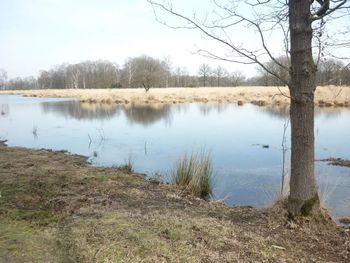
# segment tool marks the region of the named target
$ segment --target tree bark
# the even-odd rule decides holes
[[[289,86],[291,97],[291,105],[290,109],[291,123],[291,164],[290,195],[288,201],[288,210],[291,216],[317,214],[320,210],[320,205],[314,169],[314,94],[316,87],[316,73],[317,69],[314,63],[312,53],[312,31],[310,15],[310,5],[308,0],[289,0],[289,16],[291,51],[291,82]]]

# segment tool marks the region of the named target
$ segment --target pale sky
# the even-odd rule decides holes
[[[240,71],[249,76],[255,72],[255,67],[247,67],[240,65],[209,60],[201,56],[194,54],[198,47],[209,47],[198,31],[181,29],[174,30],[156,22],[151,6],[144,0],[0,0],[0,68],[7,70],[9,78],[18,76],[23,77],[32,75],[37,76],[41,70],[45,70],[62,63],[77,63],[87,60],[94,60],[103,59],[115,62],[122,66],[126,58],[145,54],[160,59],[170,56],[173,66],[186,67],[191,74],[196,74],[200,64],[207,63],[214,67],[220,64],[231,71]],[[211,10],[206,0],[173,0],[174,6],[180,10],[186,10],[190,15],[192,11]],[[247,34],[243,40],[249,44],[254,36]],[[243,30],[241,37],[245,34]],[[216,49],[215,45],[210,47]]]
[[[186,67],[190,73],[196,74],[200,64],[207,63],[215,67],[220,63],[205,58],[194,53],[204,40],[198,32],[191,30],[174,30],[156,22],[151,6],[144,0],[0,0],[0,33],[1,37],[0,48],[0,68],[7,70],[9,78],[19,76],[23,77],[31,75],[37,76],[40,70],[48,69],[53,66],[64,63],[76,63],[86,60],[106,59],[117,63],[122,66],[127,57],[133,57],[145,54],[160,59],[170,56],[173,66]],[[190,1],[182,0],[176,0],[176,5],[185,7],[190,11],[198,7],[205,8],[205,1],[195,0]],[[221,65],[232,71],[241,70],[242,66],[222,62]]]

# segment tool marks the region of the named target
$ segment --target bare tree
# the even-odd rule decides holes
[[[345,82],[342,79],[342,72],[345,68],[343,63],[341,61],[334,59],[325,59],[321,61],[320,62],[318,67],[317,78],[317,84],[320,85],[332,85],[330,84],[336,85],[340,85]]]
[[[283,67],[280,67],[275,61],[271,60],[268,62],[267,63],[267,68],[274,72],[277,72],[278,76],[280,76],[283,80],[287,80],[288,84],[290,81],[290,77],[289,73],[290,67],[290,60],[285,56],[279,56],[281,57],[277,57],[276,60],[281,65],[283,65]],[[281,86],[286,85],[280,79],[275,77],[276,76],[272,76],[272,85],[275,86]]]
[[[187,69],[185,68],[176,67],[173,73],[174,82],[174,86],[177,87],[184,87],[188,86],[190,77]]]
[[[206,87],[207,81],[211,71],[211,69],[208,64],[201,64],[199,67],[198,73],[203,82],[203,86]]]
[[[97,61],[87,61],[76,64],[62,64],[54,67],[47,71],[41,71],[38,80],[38,84],[39,88],[55,88],[59,89],[70,88],[81,88],[85,89],[100,88],[112,88],[120,86],[120,71],[118,65],[108,61],[99,60]]]
[[[147,90],[152,87],[163,87],[166,83],[169,72],[169,68],[167,63],[161,61],[148,56],[139,56],[141,57],[130,58],[127,62],[124,68],[124,73],[127,77],[126,78],[128,82],[128,86],[132,88],[138,88],[143,87]]]
[[[224,52],[205,50],[197,50],[201,54],[210,58],[244,64],[257,64],[269,74],[280,80],[282,84],[289,86],[291,107],[290,111],[291,121],[291,167],[290,194],[288,200],[288,210],[291,216],[317,214],[321,211],[314,169],[314,94],[316,87],[316,80],[317,64],[326,48],[323,41],[323,34],[327,24],[332,22],[332,19],[339,19],[348,14],[350,8],[348,0],[292,0],[286,1],[274,0],[218,1],[214,0],[214,10],[204,15],[203,20],[199,19],[197,13],[192,16],[177,12],[169,2],[163,3],[147,0],[152,5],[157,21],[173,28],[197,29],[208,39],[213,40],[222,45]],[[276,51],[272,46],[278,39],[285,48],[285,54],[291,65],[289,69],[277,60],[282,51]],[[235,37],[243,30],[255,35],[255,41],[249,45],[244,45]],[[160,18],[161,14],[170,14],[180,19],[185,24],[173,26]],[[286,79],[273,69],[267,67],[266,60],[271,60],[280,68],[289,72],[290,79]],[[268,37],[272,35],[276,38]]]
[[[41,71],[38,80],[40,90],[41,89],[45,89],[45,88],[49,89],[52,88],[52,76],[51,72],[44,70],[45,71]]]
[[[273,72],[276,72],[280,78],[277,78],[277,77],[270,74],[264,69],[260,67],[259,66],[257,70],[259,73],[259,78],[258,76],[259,84],[259,85],[268,86],[283,86],[285,85],[284,81],[281,81],[281,79],[286,80],[289,82],[289,73],[290,63],[289,59],[285,56],[279,56],[281,57],[276,57],[276,61],[272,60],[267,61],[265,64],[266,68]],[[279,66],[281,65],[285,66],[283,67]],[[276,62],[277,60],[278,64]]]
[[[1,69],[0,70],[0,89],[5,89],[6,84],[7,80],[7,72],[5,70]]]
[[[135,68],[132,62],[132,59],[130,58],[128,58],[124,65],[124,69],[122,73],[122,78],[125,77],[127,83],[126,87],[131,88],[132,83],[135,70]]]
[[[16,77],[18,78],[11,79],[8,81],[6,85],[8,89],[18,90],[31,89],[36,89],[38,86],[37,79],[33,77],[28,77],[24,78]]]
[[[216,77],[216,81],[217,87],[220,87],[221,85],[221,80],[227,76],[228,74],[226,69],[220,66],[216,66],[218,67],[213,71],[214,76]]]
[[[237,86],[242,85],[242,84],[245,79],[245,77],[242,72],[236,71],[234,72],[233,72],[229,74],[229,78],[230,86],[236,87]]]
[[[80,88],[79,87],[79,80],[81,73],[80,68],[76,66],[72,65],[70,65],[67,70],[68,70],[69,77],[71,86],[71,88],[76,89]]]
[[[180,79],[182,74],[181,69],[180,67],[176,67],[173,73],[175,79],[174,81],[174,85],[175,87],[179,87],[180,85]]]
[[[341,79],[341,85],[350,85],[350,63],[348,64],[342,68],[340,75]]]
[[[164,85],[167,89],[169,86],[169,85],[171,74],[172,62],[170,56],[166,56],[161,63],[164,70],[164,77],[165,81]]]

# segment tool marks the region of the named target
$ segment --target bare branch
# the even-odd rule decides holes
[[[224,6],[220,5],[214,0],[214,4],[218,7],[227,12],[228,15],[222,19],[236,18],[236,20],[230,23],[223,24],[219,24],[220,21],[216,21],[215,25],[207,25],[203,22],[199,22],[195,17],[192,19],[173,10],[172,6],[165,6],[165,5],[151,0],[147,0],[152,6],[155,13],[156,13],[155,8],[158,8],[175,16],[185,21],[186,21],[186,26],[178,27],[169,26],[168,24],[160,20],[156,14],[157,21],[171,28],[179,28],[192,29],[196,28],[206,36],[222,44],[227,47],[233,52],[234,52],[240,57],[248,61],[245,61],[227,58],[224,58],[209,51],[199,50],[199,53],[207,57],[243,64],[257,64],[267,72],[277,78],[286,85],[289,85],[288,80],[281,78],[277,73],[270,71],[258,57],[256,50],[252,51],[246,49],[240,46],[233,44],[227,34],[225,29],[231,26],[237,25],[243,22],[246,22],[255,28],[259,34],[261,45],[264,50],[266,55],[280,67],[286,70],[289,70],[284,65],[280,64],[278,60],[274,57],[267,46],[264,35],[264,32],[259,23],[240,15]],[[225,39],[210,31],[212,29],[221,29],[221,32],[227,37]],[[259,3],[265,3],[264,1]]]
[[[344,6],[347,2],[347,0],[339,0],[331,1],[336,4],[334,7],[330,7],[330,0],[317,0],[317,2],[321,4],[321,6],[316,12],[311,14],[311,21],[314,21],[322,19],[327,16],[328,16],[334,12],[335,11],[343,8],[345,9],[350,8],[350,6]]]

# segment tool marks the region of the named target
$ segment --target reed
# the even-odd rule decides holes
[[[195,196],[203,198],[207,198],[211,196],[213,188],[214,180],[212,162],[210,153],[203,151],[198,152],[192,152],[190,155],[186,154],[178,159],[175,165],[175,169],[172,171],[171,178],[172,183],[183,187],[190,192]]]

